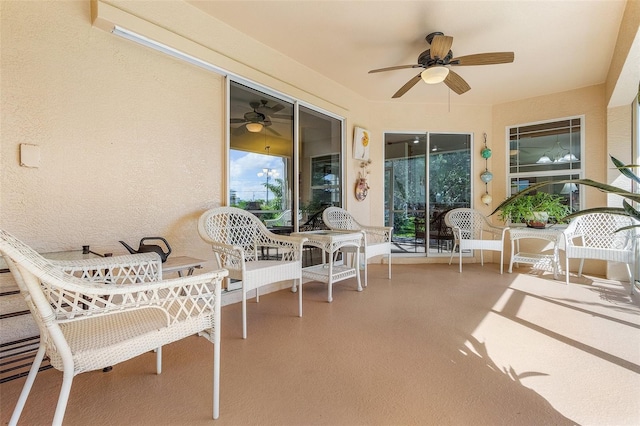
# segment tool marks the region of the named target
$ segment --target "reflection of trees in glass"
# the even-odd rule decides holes
[[[264,204],[264,209],[269,210],[278,210],[282,208],[282,204],[284,191],[284,180],[281,178],[273,178],[271,182],[267,183],[263,183],[263,186],[274,195],[274,198],[267,203]]]
[[[306,194],[307,202],[303,198],[300,204],[302,211],[309,216],[331,205],[339,205],[340,187],[340,166],[339,155],[334,154],[311,157],[311,163],[310,188],[308,194]]]
[[[423,155],[419,157],[406,158],[391,160],[387,160],[386,167],[393,169],[393,202],[394,214],[393,219],[394,234],[399,235],[413,234],[414,228],[411,218],[416,214],[416,210],[424,210],[425,201],[424,190],[425,159]]]
[[[455,152],[436,154],[431,154],[430,159],[429,188],[430,195],[429,200],[431,204],[443,205],[452,207],[469,206],[470,204],[471,187],[470,170],[470,159],[467,151],[463,152]]]

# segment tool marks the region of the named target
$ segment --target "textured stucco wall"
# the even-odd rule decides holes
[[[198,238],[195,221],[202,210],[220,204],[224,155],[222,141],[223,81],[221,77],[124,40],[91,26],[89,1],[55,2],[1,1],[0,8],[2,18],[1,73],[1,159],[0,226],[42,251],[76,249],[87,243],[99,251],[123,252],[118,240],[123,239],[136,247],[142,236],[165,236],[178,254],[210,257],[207,248]],[[26,168],[19,165],[19,146],[23,143],[39,145],[41,152],[40,168]]]

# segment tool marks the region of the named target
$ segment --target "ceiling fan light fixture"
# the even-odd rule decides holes
[[[256,133],[261,131],[263,128],[263,124],[258,122],[252,122],[246,124],[246,129],[250,132]]]
[[[449,68],[442,66],[436,66],[425,69],[421,74],[421,77],[424,82],[428,84],[437,84],[443,82],[449,74]]]

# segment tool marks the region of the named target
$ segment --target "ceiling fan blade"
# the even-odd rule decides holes
[[[492,52],[488,53],[474,54],[453,58],[450,62],[451,65],[463,66],[478,65],[490,65],[495,64],[510,63],[514,61],[514,52]]]
[[[230,121],[231,124],[244,123],[245,123],[248,121],[244,119],[235,118],[231,118]]]
[[[430,54],[431,58],[434,59],[437,57],[442,59],[447,55],[452,45],[453,37],[449,36],[439,35],[435,35],[431,43]]]
[[[464,93],[471,89],[467,82],[458,74],[451,70],[450,69],[448,74],[444,81],[445,84],[452,90],[459,95]]]
[[[236,128],[231,131],[234,136],[240,136],[248,132],[246,128],[246,126],[242,125]]]
[[[375,73],[400,69],[415,68],[422,67],[422,65],[418,64],[414,64],[416,65],[407,65],[395,66],[378,69],[371,70],[367,73]]]
[[[284,109],[284,105],[280,104],[277,104],[270,108],[272,114],[275,113],[276,113],[281,110]]]
[[[418,75],[409,80],[406,84],[401,87],[392,97],[393,98],[398,98],[405,94],[408,90],[412,88],[417,82],[421,80],[421,74],[418,74]]]
[[[288,114],[275,114],[270,116],[272,117],[270,118],[275,119],[286,120],[291,121],[293,118],[293,116]]]

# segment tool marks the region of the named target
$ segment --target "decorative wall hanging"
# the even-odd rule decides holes
[[[492,151],[487,146],[487,137],[486,133],[483,134],[484,142],[484,147],[481,151],[481,155],[485,160],[485,171],[481,173],[480,178],[484,182],[485,186],[485,194],[481,195],[481,200],[485,205],[489,205],[491,203],[492,199],[491,195],[488,192],[488,183],[493,179],[493,175],[488,169],[488,159],[492,156]]]
[[[368,193],[369,188],[370,188],[367,181],[367,177],[369,173],[368,167],[371,163],[371,159],[360,163],[360,167],[361,169],[358,176],[355,187],[355,196],[357,201],[364,201]]]
[[[370,138],[369,131],[365,129],[359,127],[355,127],[354,131],[353,150],[353,155],[355,159],[362,160],[369,160],[369,146]]]

